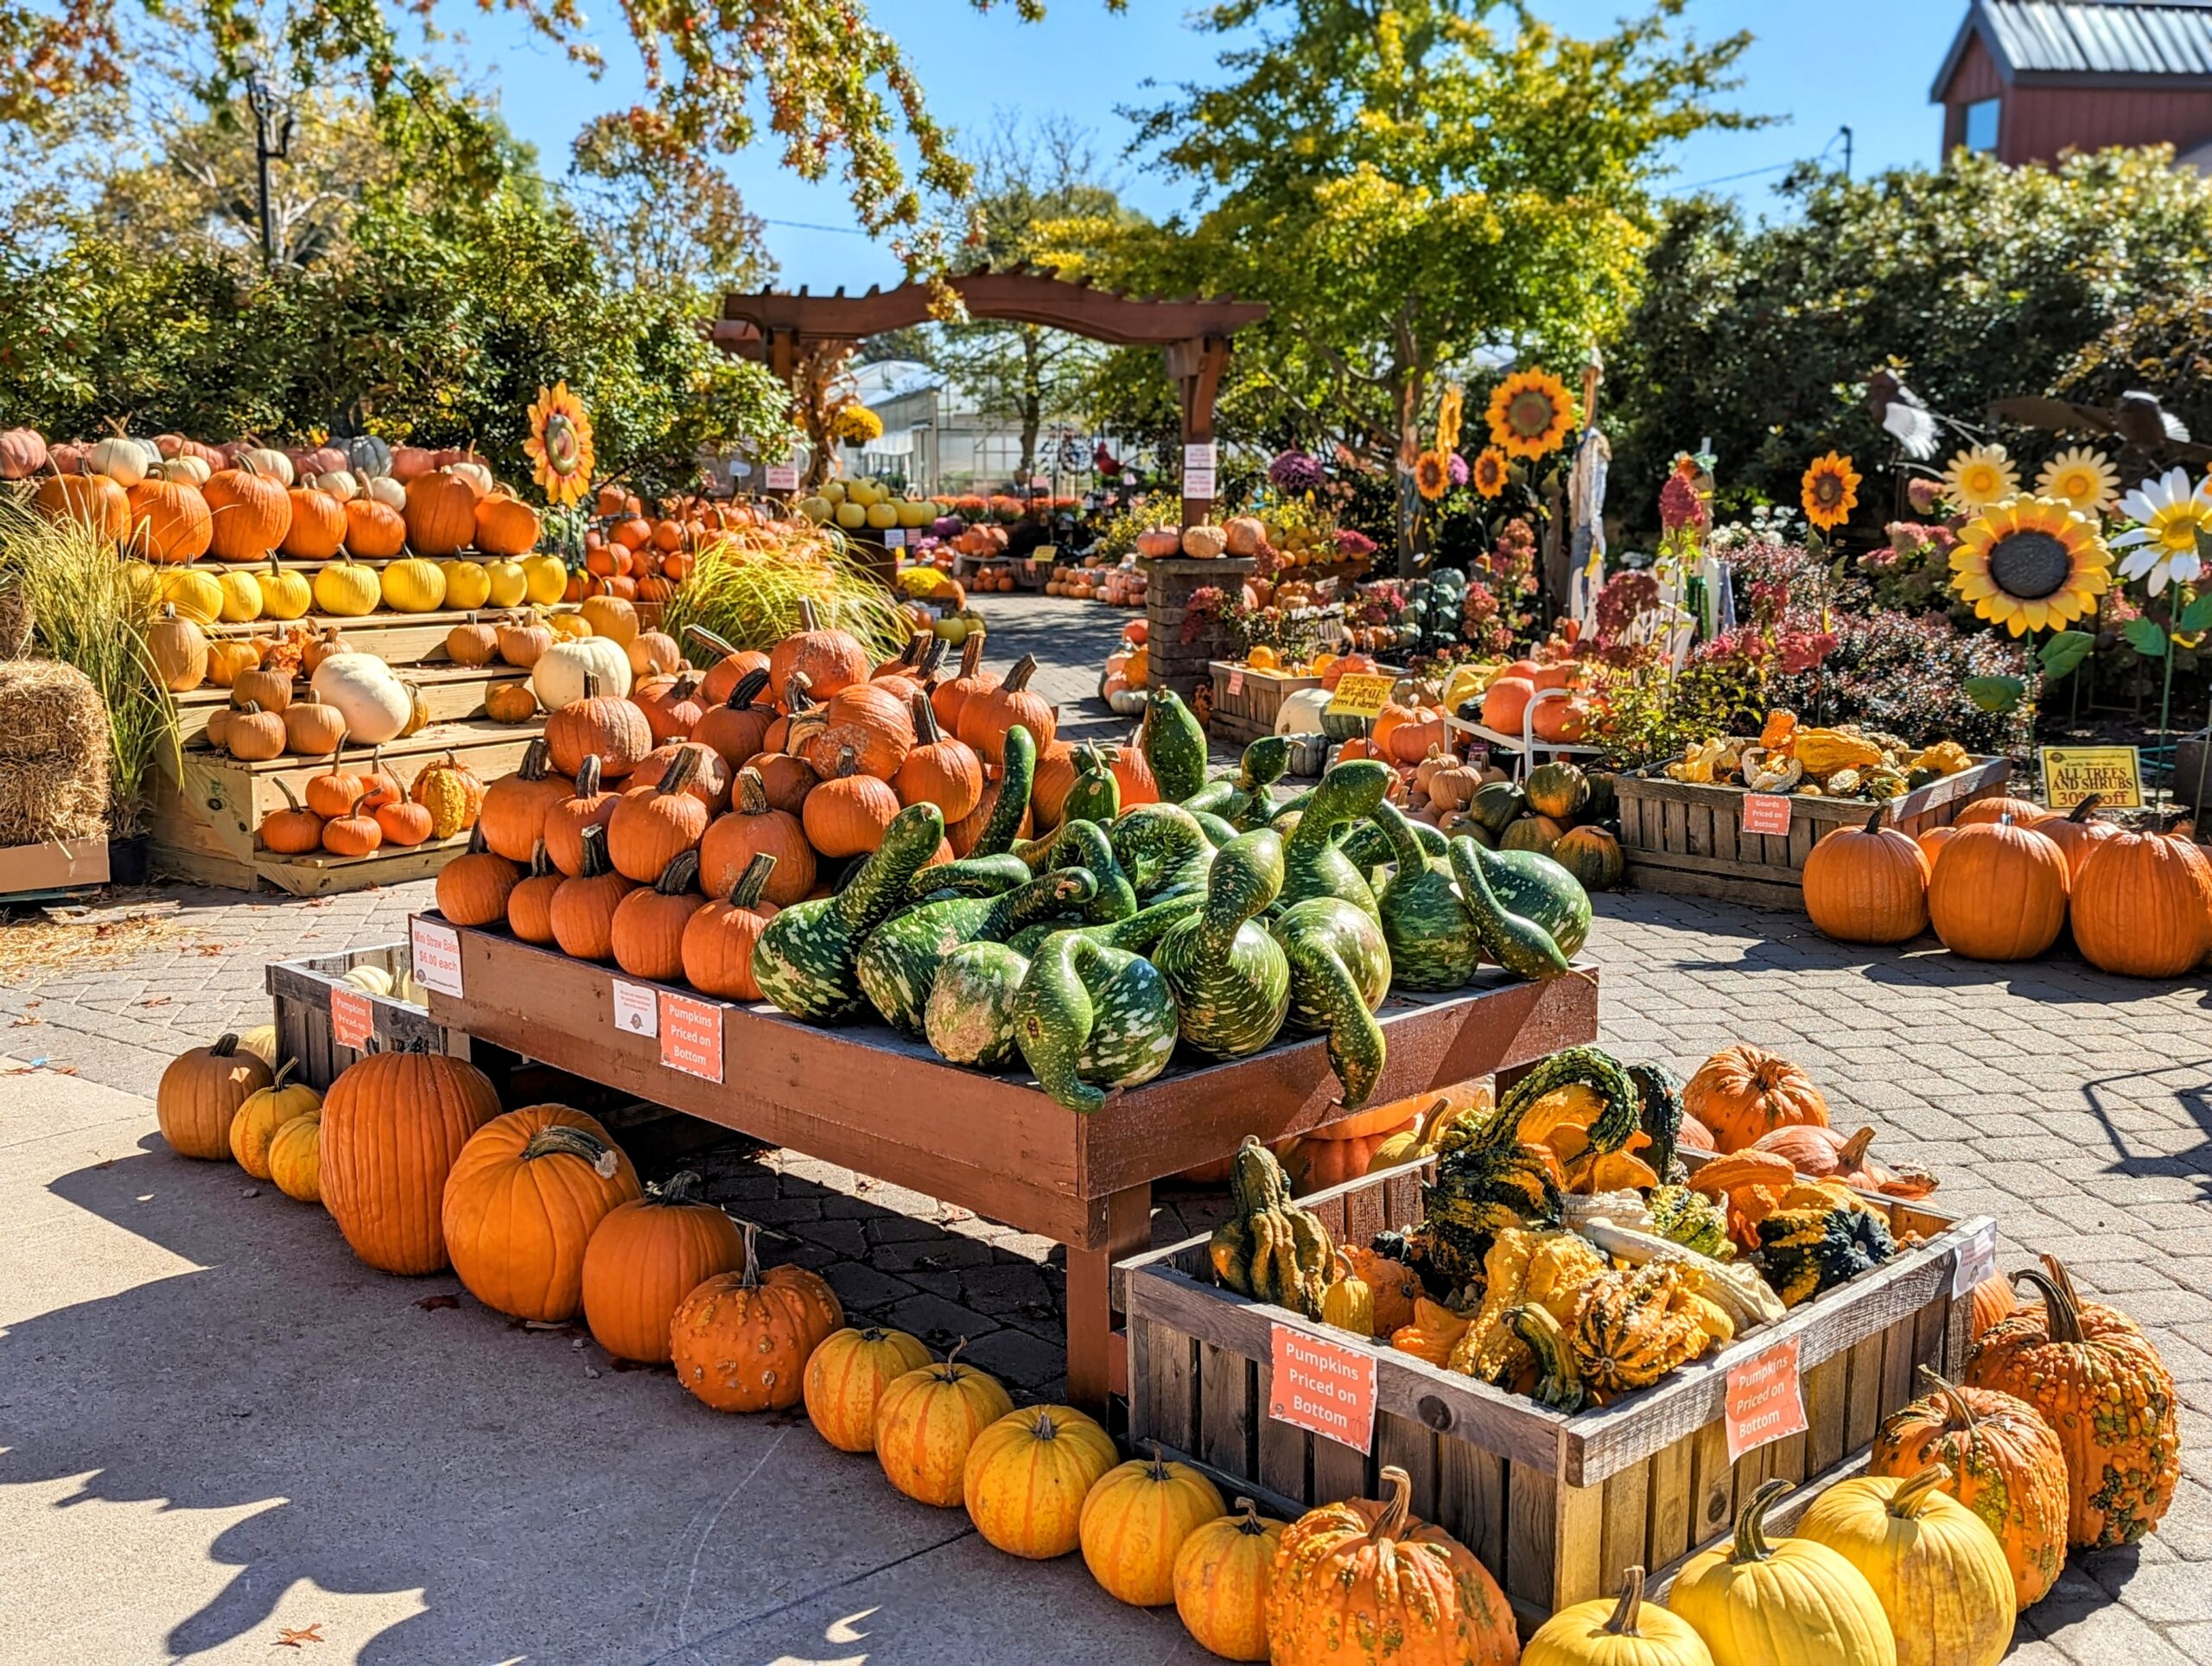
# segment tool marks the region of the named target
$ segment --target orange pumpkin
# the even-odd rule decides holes
[[[467,1062],[447,1055],[398,1051],[366,1054],[334,1081],[323,1103],[317,1176],[321,1199],[356,1256],[372,1267],[404,1276],[442,1271],[448,1262],[442,1227],[442,1199],[448,1175],[470,1135],[500,1113],[497,1096],[486,1077]]]
[[[212,538],[212,520],[206,500],[192,481],[169,479],[166,468],[156,468],[124,493],[130,516],[130,542],[146,559],[159,563],[185,563],[207,552]]]
[[[918,1339],[900,1331],[872,1326],[842,1329],[823,1341],[810,1358],[804,1377],[803,1395],[808,1415],[817,1434],[838,1450],[856,1453],[874,1452],[876,1412],[883,1392],[893,1381],[930,1364],[928,1350]]]
[[[404,518],[409,542],[417,556],[434,557],[449,556],[468,545],[475,536],[478,494],[467,480],[447,469],[437,469],[407,482]]]
[[[878,1401],[874,1434],[874,1452],[888,1481],[906,1497],[942,1508],[957,1507],[965,1501],[964,1472],[968,1457],[982,1431],[1013,1410],[1010,1399],[999,1382],[976,1368],[958,1362],[957,1345],[943,1363],[912,1370],[886,1385]]]
[[[741,1270],[745,1262],[743,1237],[736,1223],[721,1209],[700,1199],[700,1175],[685,1169],[655,1190],[611,1208],[592,1233],[583,1256],[581,1288],[584,1316],[595,1341],[613,1358],[657,1364],[670,1360],[671,1321],[679,1303],[709,1278]]]
[[[289,521],[280,546],[284,553],[297,559],[322,560],[335,555],[346,538],[350,521],[340,500],[327,493],[311,487],[295,487],[289,491]]]
[[[827,1283],[810,1271],[785,1265],[762,1272],[758,1259],[755,1226],[743,1224],[743,1269],[704,1280],[677,1305],[671,1321],[671,1357],[680,1383],[703,1403],[717,1410],[741,1413],[786,1408],[800,1402],[807,1361],[817,1347],[843,1324],[842,1309]]]
[[[696,906],[683,926],[677,951],[682,977],[699,991],[724,999],[754,1002],[764,998],[752,968],[753,949],[778,906],[763,900],[762,893],[778,863],[775,856],[755,854],[722,899]]]
[[[1908,941],[1927,927],[1928,859],[1911,836],[1885,825],[1886,808],[1877,808],[1863,828],[1839,827],[1823,836],[1808,854],[1802,874],[1804,905],[1816,929],[1839,942],[1892,944]]]
[[[157,1119],[164,1140],[181,1156],[202,1160],[224,1160],[232,1156],[229,1136],[232,1121],[249,1097],[272,1084],[270,1065],[256,1054],[239,1049],[238,1035],[226,1033],[211,1046],[183,1052],[166,1067],[156,1092]]]
[[[399,556],[406,547],[406,525],[399,512],[384,502],[364,497],[348,500],[340,507],[344,523],[343,544],[350,555],[359,560],[387,559]]]
[[[471,1135],[455,1160],[446,1181],[442,1203],[442,1228],[454,1269],[465,1288],[488,1307],[522,1319],[562,1324],[582,1314],[583,1266],[588,1243],[610,1211],[642,1196],[636,1170],[595,1118],[565,1107],[542,1103],[493,1118]]]
[[[1023,655],[997,687],[976,692],[961,703],[955,732],[987,765],[1003,766],[1005,735],[1009,728],[1018,723],[1027,728],[1040,751],[1053,741],[1058,721],[1052,704],[1027,687],[1039,665],[1034,655]]]
[[[2182,976],[2202,961],[2212,943],[2212,862],[2192,840],[2156,833],[2121,833],[2094,844],[2076,871],[2069,906],[2075,943],[2084,958],[2102,970],[2133,976],[2168,978]]]
[[[200,489],[211,513],[211,552],[219,560],[257,563],[266,558],[283,543],[289,526],[293,509],[285,486],[275,477],[259,474],[251,460],[242,454],[232,467],[214,472]]]
[[[1683,1111],[1711,1132],[1719,1150],[1728,1154],[1755,1144],[1759,1138],[1778,1128],[1802,1122],[1827,1127],[1829,1111],[1824,1096],[1807,1074],[1786,1059],[1740,1042],[1710,1056],[1683,1090]]]
[[[98,537],[119,544],[130,535],[133,518],[126,491],[118,481],[104,475],[55,474],[41,478],[33,493],[33,502],[37,510],[48,519],[73,519],[92,529]]]
[[[2006,818],[1968,823],[1962,818],[1955,837],[1942,847],[1935,862],[1929,889],[1929,918],[1938,938],[1952,951],[1976,959],[2004,962],[2036,957],[2051,948],[2065,919],[2068,896],[2068,865],[2057,845],[2031,829]]]
[[[1340,1137],[1333,1126],[1284,1142],[1275,1151],[1294,1192],[1301,1194],[1334,1186],[1366,1174],[1376,1154],[1386,1141],[1398,1134],[1413,1131],[1420,1126],[1417,1115],[1374,1132]]]
[[[869,655],[859,639],[843,630],[821,627],[811,598],[800,599],[801,628],[778,643],[769,654],[769,698],[786,705],[791,679],[795,673],[805,676],[805,686],[816,699],[825,700],[849,685],[868,680],[870,669]]]

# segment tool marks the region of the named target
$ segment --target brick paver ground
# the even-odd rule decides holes
[[[2154,1338],[2181,1389],[2185,1479],[2158,1535],[2137,1549],[2074,1559],[2056,1592],[2024,1624],[2011,1658],[2039,1666],[2212,1662],[2212,1038],[2203,980],[2162,984],[2106,977],[2065,954],[2017,967],[1964,963],[1926,940],[1897,951],[1827,944],[1801,919],[1717,903],[1628,893],[1600,899],[1590,951],[1602,965],[1601,1040],[1627,1058],[1658,1058],[1686,1073],[1722,1044],[1745,1040],[1794,1058],[1822,1084],[1841,1126],[1876,1125],[1880,1154],[1936,1172],[1946,1206],[1997,1218],[2007,1269],[2047,1250],[2069,1262],[2084,1287],[2129,1310]],[[1060,1267],[1053,1247],[914,1193],[800,1156],[730,1144],[693,1154],[717,1199],[785,1237],[779,1256],[820,1268],[853,1312],[914,1332],[938,1346],[967,1336],[967,1357],[1033,1395],[1054,1392],[1063,1371]],[[182,892],[190,928],[174,943],[120,964],[55,971],[0,991],[0,1051],[148,1094],[169,1056],[219,1028],[266,1021],[261,970],[267,960],[393,939],[427,886],[308,901]],[[1046,662],[1039,684],[1075,718],[1126,615],[1083,604],[994,598],[994,663],[1026,650]],[[1167,1194],[1154,1223],[1156,1242],[1201,1230],[1219,1205],[1210,1193]],[[1128,726],[1091,702],[1082,733],[1109,739]]]

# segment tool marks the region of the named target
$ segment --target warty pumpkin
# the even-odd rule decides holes
[[[1236,1661],[1262,1662],[1269,1658],[1265,1609],[1285,1523],[1258,1515],[1251,1499],[1238,1497],[1235,1511],[1204,1523],[1189,1534],[1177,1554],[1173,1573],[1174,1600],[1179,1618],[1195,1640],[1217,1656]]]
[[[582,1312],[582,1267],[588,1240],[610,1210],[642,1195],[635,1169],[595,1118],[566,1107],[541,1103],[496,1116],[472,1135],[452,1165],[442,1195],[442,1225],[452,1265],[462,1285],[488,1307],[522,1319],[563,1324]]]
[[[1713,1656],[1694,1628],[1668,1609],[1643,1600],[1645,1569],[1632,1565],[1625,1571],[1619,1597],[1577,1603],[1557,1612],[1534,1633],[1522,1653],[1520,1666],[1713,1666]]]
[[[755,1226],[742,1224],[744,1264],[741,1270],[709,1276],[678,1303],[671,1322],[671,1355],[680,1383],[702,1402],[719,1411],[749,1412],[789,1408],[801,1400],[805,1367],[817,1347],[843,1325],[842,1308],[827,1283],[812,1272],[786,1265],[763,1270],[759,1264]]]
[[[956,1345],[944,1362],[913,1370],[887,1383],[878,1399],[874,1430],[874,1452],[887,1479],[901,1494],[944,1509],[964,1503],[966,1460],[982,1431],[1013,1410],[1010,1398],[995,1378],[957,1359],[962,1345]]]
[[[417,773],[408,795],[412,802],[428,811],[430,819],[429,837],[447,839],[477,824],[488,789],[470,767],[460,762],[455,753],[449,749],[442,757],[430,760]]]
[[[1913,838],[1885,824],[1888,809],[1878,806],[1863,828],[1839,827],[1822,837],[1808,855],[1802,876],[1806,910],[1818,930],[1835,940],[1852,943],[1891,944],[1910,940],[1927,927],[1928,861]]]
[[[1720,1151],[1732,1152],[1751,1145],[1777,1127],[1803,1123],[1827,1126],[1829,1110],[1824,1096],[1804,1071],[1783,1058],[1740,1042],[1712,1055],[1683,1087],[1683,1111],[1711,1132]]]
[[[2170,1506],[2180,1472],[2180,1442],[2174,1382],[2152,1345],[2125,1313],[2080,1298],[2063,1265],[2046,1256],[2043,1269],[2023,1269],[2013,1276],[2031,1283],[2044,1297],[1992,1326],[1974,1345],[1963,1375],[1967,1386],[2008,1392],[2026,1403],[2052,1428],[2064,1453],[2069,1477],[2069,1546],[2102,1548],[2135,1542],[2152,1530]]]
[[[848,686],[801,719],[794,716],[786,748],[804,759],[826,777],[836,771],[845,752],[851,751],[859,771],[887,783],[895,777],[914,744],[915,730],[906,697],[885,684],[865,682]]]
[[[2023,1612],[2050,1590],[2065,1562],[2069,1484],[2064,1454],[2054,1431],[2030,1406],[2009,1393],[1952,1385],[1923,1363],[1918,1370],[1931,1391],[1885,1418],[1873,1440],[1868,1472],[1901,1479],[1918,1474],[1929,1464],[1941,1464],[1948,1471],[1941,1488],[1978,1516],[1995,1537],[2011,1573],[2015,1610]]]
[[[1039,1405],[1007,1413],[976,1436],[963,1467],[963,1493],[967,1513],[984,1542],[1007,1554],[1031,1560],[1047,1560],[1068,1554],[1078,1548],[1082,1515],[1089,1491],[1116,1463],[1117,1453],[1108,1434],[1093,1419],[1066,1405]]]
[[[767,922],[779,911],[776,905],[764,900],[762,893],[779,862],[772,855],[755,854],[721,900],[710,900],[695,909],[683,926],[679,944],[680,971],[684,981],[705,994],[728,1000],[756,1002],[764,998],[752,968],[752,951]]]
[[[1695,1556],[1681,1570],[1665,1606],[1694,1628],[1719,1666],[1896,1666],[1897,1656],[1888,1619],[1872,1586],[1853,1563],[1827,1545],[1801,1537],[1769,1542],[1764,1527],[1766,1511],[1793,1484],[1778,1478],[1764,1482],[1738,1514],[1732,1541]]]
[[[607,963],[613,960],[613,920],[620,902],[636,887],[633,882],[612,869],[606,855],[604,826],[594,824],[583,827],[580,836],[579,872],[556,889],[548,908],[548,919],[561,951],[574,958]]]
[[[156,1117],[164,1140],[181,1156],[201,1160],[220,1160],[232,1156],[229,1134],[235,1116],[251,1097],[270,1086],[274,1078],[268,1065],[256,1054],[239,1049],[238,1034],[226,1033],[207,1046],[190,1049],[175,1058],[165,1069],[156,1090]]]
[[[618,902],[609,924],[609,943],[615,963],[631,976],[654,982],[676,982],[683,976],[683,942],[690,918],[705,904],[695,887],[698,865],[696,851],[683,851],[672,858],[653,884],[631,891]]]
[[[1899,1666],[1995,1666],[2008,1650],[2014,1626],[2013,1583],[1996,1536],[1974,1513],[1941,1489],[1951,1472],[1940,1462],[1928,1465],[1910,1478],[1868,1475],[1837,1482],[1814,1501],[1798,1523],[1798,1535],[1836,1551],[1866,1579],[1888,1618]]]
[[[324,1098],[320,1134],[318,1183],[322,1200],[357,1257],[379,1270],[408,1276],[438,1272],[448,1264],[441,1218],[444,1188],[451,1167],[470,1135],[500,1112],[490,1080],[467,1062],[442,1054],[394,1050],[365,1055],[338,1076]]]
[[[1952,951],[1976,959],[2005,962],[2036,957],[2051,948],[2066,918],[2068,865],[2056,844],[2006,816],[1994,821],[1967,822],[1962,815],[1955,836],[1943,845],[1935,862],[1929,892],[1929,914],[1937,938]]]
[[[817,1434],[838,1450],[856,1453],[874,1452],[876,1412],[882,1393],[893,1381],[930,1364],[928,1349],[917,1339],[899,1330],[870,1326],[841,1329],[823,1341],[810,1357],[804,1377],[803,1395],[808,1415]]]
[[[700,1175],[684,1169],[661,1186],[610,1208],[589,1237],[581,1269],[583,1315],[595,1341],[613,1358],[652,1364],[669,1361],[671,1317],[680,1302],[706,1279],[741,1270],[746,1260],[742,1235],[736,1223],[721,1209],[702,1199]]]
[[[1274,1659],[1282,1663],[1390,1662],[1395,1666],[1510,1666],[1520,1653],[1513,1614],[1494,1579],[1468,1549],[1442,1529],[1411,1516],[1411,1479],[1402,1468],[1386,1465],[1380,1476],[1387,1497],[1325,1504],[1298,1518],[1282,1534],[1268,1602],[1268,1632]]]
[[[2120,833],[2093,845],[2074,874],[2069,906],[2075,940],[2084,958],[2101,970],[2128,976],[2178,978],[2196,967],[2212,946],[2212,862],[2192,840],[2158,833]]]
[[[1150,1458],[1134,1459],[1109,1470],[1094,1485],[1082,1504],[1078,1536],[1086,1565],[1099,1585],[1116,1599],[1136,1606],[1158,1606],[1174,1600],[1174,1565],[1184,1543],[1201,1525],[1225,1513],[1222,1497],[1210,1479],[1191,1466],[1165,1459],[1156,1441]]]

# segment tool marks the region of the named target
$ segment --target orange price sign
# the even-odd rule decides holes
[[[662,990],[659,995],[658,1028],[663,1065],[718,1084],[723,1081],[723,1009],[719,1006]]]
[[[366,995],[349,989],[339,988],[331,990],[332,1039],[336,1045],[357,1051],[366,1050],[373,1031],[373,1008]]]
[[[1740,830],[1745,833],[1786,836],[1791,826],[1792,800],[1785,795],[1750,792],[1744,798]]]
[[[1725,1416],[1726,1447],[1731,1463],[1766,1444],[1807,1430],[1808,1425],[1802,1396],[1800,1367],[1800,1338],[1792,1338],[1734,1367],[1728,1373],[1726,1384]]]
[[[1365,1453],[1371,1449],[1377,1398],[1377,1364],[1375,1353],[1325,1340],[1278,1323],[1272,1327],[1269,1416],[1318,1434]]]

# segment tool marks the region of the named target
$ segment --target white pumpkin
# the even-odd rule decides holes
[[[312,677],[312,688],[319,699],[336,708],[346,722],[349,744],[378,746],[402,734],[412,714],[412,700],[407,689],[384,660],[372,654],[352,652],[337,653],[323,660]]]
[[[1276,734],[1300,734],[1320,733],[1323,728],[1321,719],[1333,698],[1332,692],[1321,689],[1298,690],[1282,699],[1274,728]]]
[[[205,486],[211,475],[212,471],[209,463],[203,458],[194,455],[181,454],[167,461],[165,465],[169,480],[187,481],[196,486]]]
[[[309,485],[342,503],[352,500],[360,495],[359,484],[352,473],[341,470],[321,474],[313,477]]]
[[[126,490],[143,480],[149,465],[146,450],[138,441],[117,435],[86,446],[82,457],[82,467],[88,473],[107,476]]]
[[[295,471],[290,457],[283,451],[270,448],[249,448],[239,454],[240,459],[250,465],[252,472],[264,477],[273,477],[288,488],[295,483]]]
[[[406,505],[405,487],[401,482],[386,475],[371,477],[364,483],[363,493],[369,499],[384,505],[395,510],[404,512]]]
[[[468,484],[480,499],[490,494],[495,484],[494,478],[488,466],[470,459],[448,465],[447,471]]]
[[[627,696],[632,685],[632,668],[625,647],[609,638],[601,637],[556,642],[541,655],[532,668],[531,686],[543,709],[550,712],[584,697],[584,677],[588,674],[597,677],[601,696],[618,697]]]

